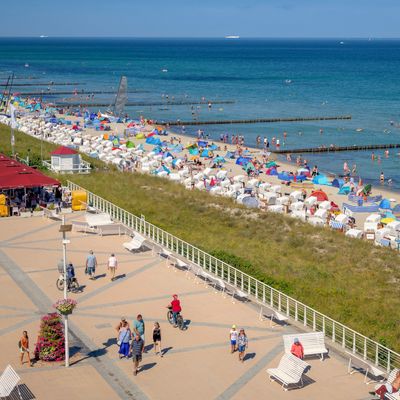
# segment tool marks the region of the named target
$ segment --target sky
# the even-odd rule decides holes
[[[238,35],[245,37],[344,37],[400,38],[400,25],[398,21],[400,13],[400,0],[194,0],[69,0],[65,1],[49,0],[19,0],[9,2],[3,7],[0,28],[0,36],[118,36],[141,37],[219,37],[227,35]]]

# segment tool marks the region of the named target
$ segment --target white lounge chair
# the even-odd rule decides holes
[[[19,388],[18,383],[20,381],[20,377],[19,376],[11,366],[12,365],[8,365],[5,369],[0,378],[0,398],[7,397],[11,394],[15,387],[17,387],[18,393],[21,400],[23,399]]]
[[[61,220],[61,218],[59,214],[54,210],[51,210],[45,207],[39,207],[42,209],[43,213],[43,217],[44,217],[57,220]]]
[[[286,321],[290,318],[285,315],[274,310],[272,311],[270,318],[270,325],[272,328],[274,327],[273,322],[274,319],[279,322],[282,323],[287,323]],[[275,325],[276,327],[276,324]]]
[[[114,224],[104,225],[100,225],[98,228],[98,233],[100,236],[111,235],[116,235],[127,234],[128,232],[127,228],[122,224],[116,224],[112,223]]]
[[[78,231],[86,233],[85,234],[89,232],[94,233],[98,232],[97,231],[97,229],[90,226],[87,222],[77,221],[71,221],[72,227],[74,231]]]
[[[286,354],[290,354],[293,343],[295,338],[297,338],[303,346],[304,350],[304,356],[319,355],[322,362],[324,358],[324,355],[328,353],[328,350],[325,345],[325,338],[323,332],[311,332],[311,333],[283,335],[284,346]]]
[[[270,380],[273,381],[273,378],[278,381],[282,383],[282,387],[286,392],[290,385],[295,385],[298,387],[303,387],[303,381],[302,377],[304,372],[310,366],[307,363],[291,354],[284,354],[281,359],[277,368],[272,368],[267,370],[267,372],[270,376]]]
[[[234,288],[236,289],[232,291],[232,303],[235,303],[234,298],[235,300],[235,296],[236,297],[240,299],[244,302],[247,301],[249,296],[248,293],[246,293],[240,290],[241,289]]]
[[[214,289],[217,294],[218,290],[217,287],[221,291],[221,295],[225,297],[226,287],[225,283],[222,279],[213,277],[214,285]]]
[[[129,251],[135,251],[140,250],[143,246],[146,239],[140,235],[136,234],[130,242],[127,242],[123,243],[123,247]]]

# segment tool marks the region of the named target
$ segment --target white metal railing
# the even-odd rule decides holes
[[[291,297],[256,279],[234,267],[146,221],[144,216],[139,217],[98,196],[76,184],[68,180],[68,189],[73,190],[82,190],[87,192],[89,204],[102,212],[108,213],[112,219],[121,223],[145,236],[154,242],[174,252],[200,267],[222,279],[227,283],[252,296],[260,305],[277,310],[314,331],[323,331],[326,337],[346,350],[358,355],[368,362],[389,372],[392,368],[400,368],[400,355],[386,347],[300,302]]]

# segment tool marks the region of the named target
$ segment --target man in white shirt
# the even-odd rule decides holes
[[[118,266],[118,262],[116,257],[115,256],[113,252],[108,260],[108,269],[110,272],[111,276],[111,280],[112,282],[115,278],[115,272]]]

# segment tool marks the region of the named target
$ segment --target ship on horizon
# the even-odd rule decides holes
[[[236,35],[229,35],[225,36],[225,39],[240,39],[240,36]]]

